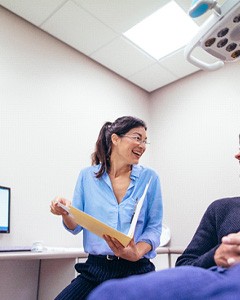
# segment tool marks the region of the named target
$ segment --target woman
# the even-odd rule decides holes
[[[127,235],[135,209],[138,200],[142,195],[147,183],[151,180],[138,220],[134,237],[126,248],[117,240],[108,236],[100,237],[86,230],[76,223],[67,212],[57,205],[58,201],[67,206],[71,204],[68,200],[58,197],[51,202],[51,212],[56,215],[61,215],[66,229],[74,234],[78,233],[83,229],[83,241],[84,251],[89,254],[86,263],[77,263],[74,268],[80,273],[54,300],[66,300],[85,299],[92,290],[101,283],[109,279],[126,277],[132,275],[147,273],[156,269],[150,260],[156,256],[155,249],[159,246],[162,222],[162,203],[159,176],[153,171],[138,164],[139,160],[145,151],[147,143],[146,124],[140,119],[129,116],[119,118],[112,123],[106,122],[101,129],[98,138],[95,151],[92,155],[92,166],[82,170],[76,184],[72,205]]]

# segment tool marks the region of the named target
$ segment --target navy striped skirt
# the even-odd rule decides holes
[[[87,298],[87,297],[93,289],[103,282],[110,279],[127,277],[133,275],[137,275],[155,271],[155,267],[153,263],[147,258],[143,258],[135,262],[133,262],[113,256],[95,255],[89,255],[87,261],[84,263],[77,263],[75,266],[76,271],[80,273],[54,300],[83,300]]]

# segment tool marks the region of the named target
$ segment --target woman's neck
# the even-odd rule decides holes
[[[129,173],[131,173],[132,167],[132,165],[117,166],[113,164],[114,165],[111,165],[109,172],[108,171],[109,176],[114,178],[127,175],[129,176]]]

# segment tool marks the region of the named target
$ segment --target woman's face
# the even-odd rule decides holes
[[[124,161],[128,164],[136,164],[140,161],[139,160],[145,151],[146,149],[147,138],[146,131],[144,127],[138,127],[130,130],[124,135],[123,136],[119,136],[115,135],[115,138],[112,138],[113,143],[112,154],[114,154],[115,155],[111,157],[117,157],[117,159],[120,159]]]

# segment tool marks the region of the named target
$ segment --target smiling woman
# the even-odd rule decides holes
[[[146,150],[147,138],[147,127],[144,121],[138,118],[130,116],[123,116],[112,122],[107,122],[101,127],[92,158],[92,166],[81,170],[76,186],[72,203],[61,197],[55,198],[51,204],[51,212],[56,215],[61,215],[66,229],[71,233],[76,234],[83,230],[83,242],[85,252],[89,254],[86,263],[77,263],[75,269],[80,273],[55,299],[62,300],[86,299],[89,293],[99,284],[109,279],[126,277],[150,272],[156,269],[150,260],[156,256],[156,249],[159,245],[162,226],[162,201],[159,177],[156,172],[139,164],[139,160]],[[118,240],[106,235],[102,238],[81,227],[70,215],[57,204],[58,201],[66,206],[72,205],[124,234],[128,233],[138,200],[143,195],[144,189],[151,179],[137,222],[134,237],[125,248]]]

